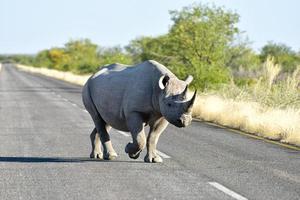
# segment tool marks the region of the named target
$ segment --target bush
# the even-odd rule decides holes
[[[274,62],[281,65],[283,69],[283,71],[290,72],[294,71],[296,68],[296,66],[300,64],[300,56],[295,53],[290,47],[284,44],[278,44],[271,42],[267,43],[262,49],[260,56],[260,59],[264,61],[265,60],[266,60],[268,56],[270,56],[274,57]]]
[[[223,97],[240,101],[240,100],[253,102],[257,102],[262,105],[266,107],[278,108],[282,109],[285,108],[300,109],[300,95],[299,91],[300,81],[300,67],[297,68],[293,73],[289,74],[283,79],[278,79],[278,76],[281,70],[281,66],[275,63],[274,59],[269,57],[264,64],[262,69],[261,76],[259,77],[250,84],[243,84],[243,86],[238,86],[240,85],[234,83],[223,85],[221,89],[212,93],[220,93]]]

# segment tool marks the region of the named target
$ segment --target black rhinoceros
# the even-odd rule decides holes
[[[191,123],[192,119],[191,112],[196,95],[196,91],[190,100],[187,100],[187,88],[193,79],[191,75],[184,81],[180,80],[169,70],[161,64],[155,61],[150,60],[134,66],[128,66],[120,64],[113,64],[105,66],[91,77],[84,86],[82,94],[85,107],[90,114],[94,122],[95,127],[90,136],[92,144],[92,151],[90,157],[95,158],[114,159],[117,155],[113,147],[108,133],[111,127],[123,131],[130,132],[132,136],[133,142],[127,144],[125,150],[129,155],[130,158],[138,158],[141,151],[147,146],[147,154],[144,159],[145,162],[162,162],[162,158],[156,153],[156,147],[159,137],[166,127],[170,123],[178,127],[186,127]],[[147,124],[151,127],[147,140],[144,132],[144,128]],[[101,142],[103,146],[104,155],[101,150]]]

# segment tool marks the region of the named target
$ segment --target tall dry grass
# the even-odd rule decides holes
[[[15,66],[21,70],[33,73],[36,73],[51,77],[69,82],[79,85],[84,85],[85,83],[91,75],[78,75],[74,74],[71,72],[65,72],[53,69],[43,68],[32,67],[18,64]]]
[[[204,93],[198,96],[193,112],[194,117],[226,126],[242,130],[246,132],[250,133],[271,139],[300,146],[300,94],[299,90],[300,80],[300,66],[293,73],[282,80],[276,80],[281,70],[281,66],[274,64],[273,58],[268,58],[263,67],[263,72],[256,84],[240,88],[233,84],[227,85],[218,91],[212,91]]]

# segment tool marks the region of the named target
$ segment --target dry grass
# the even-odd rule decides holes
[[[18,68],[21,70],[33,73],[43,74],[43,75],[66,81],[69,82],[79,85],[84,85],[85,83],[91,75],[77,75],[70,72],[65,72],[52,69],[44,68],[40,68],[27,66],[21,65],[18,64],[17,67]]]
[[[214,95],[207,95],[203,94],[198,96],[193,111],[193,115],[197,118],[237,129],[270,139],[292,144],[300,146],[300,110],[290,109],[283,109],[265,108],[255,102],[236,101],[232,99],[225,99],[222,97]]]

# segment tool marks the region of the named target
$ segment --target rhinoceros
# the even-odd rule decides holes
[[[157,153],[156,146],[161,133],[165,130],[168,124],[170,123],[178,127],[185,127],[192,123],[192,109],[196,95],[196,90],[189,101],[187,95],[188,85],[192,82],[193,78],[190,74],[185,81],[180,80],[169,70],[163,65],[153,60],[149,60],[142,63],[132,66],[123,65],[118,63],[104,66],[98,72],[91,76],[84,86],[82,93],[83,102],[86,109],[90,114],[95,126],[90,136],[92,147],[91,158],[107,159],[109,160],[114,159],[118,156],[113,147],[108,133],[111,127],[118,130],[131,133],[132,137],[132,141],[126,145],[125,150],[128,154],[130,158],[137,159],[144,148],[147,147],[147,153],[144,159],[145,162],[163,162],[162,158]],[[146,139],[144,127],[149,125],[149,133]],[[101,148],[101,143],[103,147],[103,154]]]

